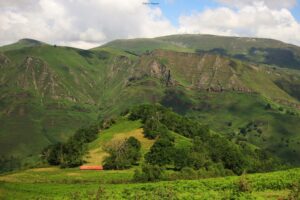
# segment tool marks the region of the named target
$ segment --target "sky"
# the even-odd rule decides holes
[[[23,38],[30,38],[53,44],[69,46],[86,49],[98,46],[115,39],[125,39],[142,37],[144,38],[175,34],[207,34],[246,37],[259,37],[275,39],[300,46],[300,0],[178,0],[65,0],[0,0],[0,45],[10,44]]]

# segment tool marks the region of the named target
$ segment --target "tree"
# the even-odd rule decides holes
[[[98,128],[96,125],[92,125],[85,128],[81,128],[77,130],[73,136],[69,138],[67,142],[63,143],[59,143],[52,145],[50,145],[42,150],[42,158],[47,161],[50,165],[59,165],[62,167],[75,167],[81,165],[84,161],[83,162],[83,157],[87,150],[87,143],[91,142],[97,138],[98,134]]]
[[[140,160],[141,156],[141,151],[140,153],[141,148],[141,144],[136,138],[132,137],[131,137],[127,139],[126,142],[128,150],[128,159],[130,159],[130,163],[133,164],[135,164]]]
[[[162,137],[158,139],[151,148],[149,152],[145,155],[145,160],[146,158],[147,163],[154,165],[164,166],[165,165],[170,164],[173,162],[173,158],[175,153],[175,149],[174,144],[172,141],[165,137]]]
[[[141,149],[141,145],[139,141],[133,137],[128,138],[130,139],[116,140],[114,140],[107,144],[104,148],[104,150],[110,155],[105,158],[104,163],[104,168],[109,169],[125,169],[129,168],[139,160],[141,156],[140,149]]]
[[[42,158],[46,160],[50,165],[60,165],[61,163],[62,148],[63,144],[61,143],[55,143],[57,144],[47,146],[47,147],[43,149],[42,154]]]
[[[156,119],[154,118],[149,118],[151,119],[147,119],[145,123],[143,129],[144,127],[144,136],[149,139],[154,139],[158,136],[160,135],[167,134],[168,130],[167,128]]]
[[[210,151],[211,157],[214,162],[222,162],[225,168],[232,170],[234,173],[238,174],[242,174],[243,171],[249,167],[244,155],[243,155],[239,146],[227,140],[220,136],[215,136],[210,138],[208,142],[209,142]]]

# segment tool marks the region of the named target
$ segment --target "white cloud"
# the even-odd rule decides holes
[[[74,46],[84,48],[94,47],[114,39],[124,38],[149,37],[180,33],[197,33],[223,35],[238,36],[263,37],[272,38],[300,45],[300,25],[293,16],[289,9],[295,5],[295,0],[260,0],[256,1],[248,0],[214,0],[223,3],[221,7],[207,9],[201,12],[184,15],[179,18],[179,27],[174,27],[169,20],[164,17],[162,12],[159,7],[150,7],[143,4],[144,0],[30,0],[0,0],[0,45],[10,43],[18,40],[22,38],[31,38],[54,44]],[[176,0],[164,0],[169,3],[176,3]]]
[[[277,9],[272,9],[261,2],[250,5],[246,5],[238,9],[232,9],[227,7],[223,7],[212,9],[207,9],[201,12],[186,16],[181,16],[179,20],[180,25],[179,30],[182,33],[201,33],[221,35],[236,36],[263,37],[276,39],[300,45],[300,25],[293,16],[289,10],[285,8]]]
[[[228,5],[237,7],[241,7],[245,6],[250,5],[250,6],[260,2],[264,3],[267,7],[275,9],[286,8],[290,8],[295,6],[297,2],[296,0],[216,0],[219,2]]]
[[[151,37],[170,34],[177,31],[163,15],[159,8],[153,8],[143,5],[143,0],[84,0],[31,0],[27,1],[23,0],[18,1],[14,0],[6,1],[0,0],[0,33],[1,43],[13,42],[21,38],[27,37],[36,39],[51,43],[62,44],[69,44],[73,46],[87,48],[99,45],[110,40],[121,38]]]

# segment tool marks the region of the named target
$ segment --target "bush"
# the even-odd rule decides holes
[[[294,183],[293,184],[291,188],[291,191],[288,197],[288,200],[299,200],[300,198],[300,178],[299,181]]]
[[[239,192],[251,192],[252,190],[251,185],[248,180],[245,173],[243,173],[237,183],[236,184],[238,193]]]
[[[139,170],[135,170],[134,177],[134,181],[148,182],[149,181],[157,181],[161,180],[163,176],[163,172],[164,172],[162,168],[156,165],[149,165],[147,164],[142,166],[142,172]]]
[[[184,179],[197,179],[198,177],[198,175],[196,171],[192,168],[188,167],[185,167],[181,169],[180,174],[181,178]]]

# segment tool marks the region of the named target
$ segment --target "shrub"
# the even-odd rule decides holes
[[[134,175],[134,181],[148,182],[149,181],[158,181],[162,179],[163,175],[163,169],[157,165],[150,165],[146,164],[142,166],[142,171],[139,170],[135,170]]]
[[[300,180],[297,182],[293,183],[292,188],[291,186],[291,191],[288,197],[288,200],[299,200],[300,198]]]
[[[248,180],[245,173],[243,173],[240,177],[237,183],[236,184],[238,193],[239,192],[251,192],[252,190],[251,185]]]
[[[198,175],[196,171],[192,168],[188,167],[185,167],[181,169],[180,173],[180,177],[183,179],[197,179],[198,177]]]

